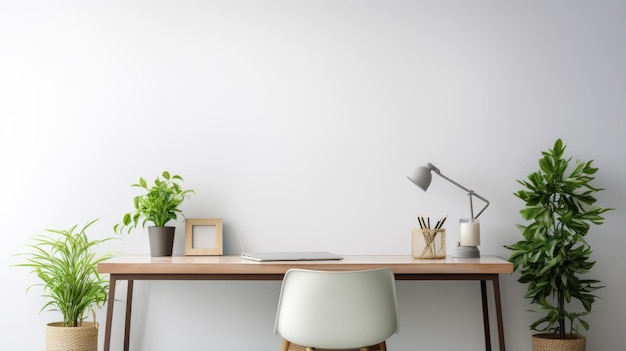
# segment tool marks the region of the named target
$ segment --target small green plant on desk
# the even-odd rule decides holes
[[[184,181],[180,175],[172,175],[165,170],[162,174],[163,179],[156,177],[153,185],[149,187],[147,181],[142,177],[139,178],[139,182],[131,185],[146,190],[145,194],[136,196],[133,200],[135,211],[124,214],[122,221],[114,226],[114,231],[119,233],[126,229],[128,234],[137,227],[140,221],[143,228],[147,222],[151,222],[157,227],[164,227],[171,220],[176,220],[178,214],[182,213],[179,207],[190,193],[194,193],[194,190],[186,190],[176,181]]]
[[[140,177],[138,183],[131,185],[145,190],[145,194],[134,197],[133,202],[135,210],[124,215],[121,223],[115,225],[113,229],[117,233],[121,233],[126,229],[127,235],[141,223],[144,228],[147,222],[151,222],[155,225],[148,227],[148,236],[151,256],[171,256],[172,254],[176,227],[172,226],[165,226],[171,220],[176,220],[178,215],[183,213],[179,207],[190,193],[194,193],[194,190],[186,190],[178,183],[184,179],[179,175],[172,175],[165,170],[162,174],[163,179],[156,177],[153,185],[149,187],[147,182],[144,178]]]

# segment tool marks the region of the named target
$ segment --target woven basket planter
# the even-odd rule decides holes
[[[83,322],[81,327],[66,327],[63,322],[58,322],[56,323],[50,323],[46,325],[46,351],[97,351],[98,343],[98,322]]]
[[[559,339],[558,334],[536,334],[532,336],[532,351],[586,351],[586,339],[584,336],[567,334],[567,339]]]

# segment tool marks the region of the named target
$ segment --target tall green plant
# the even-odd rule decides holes
[[[162,174],[163,178],[156,177],[153,185],[149,187],[147,182],[144,178],[140,177],[138,183],[131,185],[134,187],[138,187],[146,190],[145,194],[136,196],[133,200],[135,211],[125,214],[121,223],[114,225],[114,232],[122,232],[125,227],[128,234],[133,229],[137,227],[140,221],[143,228],[148,221],[153,223],[156,227],[162,227],[171,220],[177,220],[177,215],[182,211],[178,208],[182,203],[187,195],[195,192],[192,190],[184,190],[177,181],[184,181],[180,175],[172,175],[165,170]]]
[[[96,246],[110,239],[94,240],[89,240],[86,231],[97,220],[93,220],[78,231],[76,225],[67,230],[46,230],[50,234],[34,236],[28,246],[32,251],[18,254],[26,258],[26,262],[16,266],[30,267],[42,283],[32,285],[43,287],[43,295],[47,300],[41,310],[58,311],[63,315],[64,326],[73,327],[80,326],[90,309],[94,306],[101,306],[107,301],[109,283],[107,279],[99,274],[97,270],[97,264],[112,257],[112,254],[105,254],[99,257],[91,250]]]
[[[600,288],[598,280],[582,278],[596,263],[590,260],[591,249],[585,238],[592,224],[601,225],[604,221],[602,214],[612,209],[595,206],[596,199],[593,194],[603,189],[590,185],[598,168],[592,167],[592,161],[585,162],[577,161],[570,167],[571,158],[564,158],[565,147],[559,138],[548,152],[542,152],[543,157],[539,161],[540,169],[528,175],[528,180],[517,180],[525,188],[513,194],[525,202],[525,206],[520,212],[523,219],[531,224],[518,226],[522,231],[523,239],[514,244],[505,247],[512,251],[509,260],[521,274],[518,282],[529,285],[525,297],[541,307],[543,315],[530,326],[533,331],[558,331],[561,339],[566,338],[566,319],[570,322],[569,333],[578,332],[577,321],[588,331],[589,325],[582,317],[590,313],[596,297],[593,292]],[[570,304],[574,300],[579,301],[581,306],[576,309]]]

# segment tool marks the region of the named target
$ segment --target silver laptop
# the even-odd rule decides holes
[[[246,252],[241,254],[241,257],[247,259],[261,262],[272,261],[304,261],[327,260],[340,260],[344,257],[325,251],[308,251],[304,252]]]

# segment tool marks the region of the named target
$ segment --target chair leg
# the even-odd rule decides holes
[[[384,341],[378,344],[365,347],[361,347],[360,346],[359,351],[386,351],[386,342]]]
[[[281,351],[288,351],[289,348],[291,344],[290,342],[284,339],[282,340]]]

